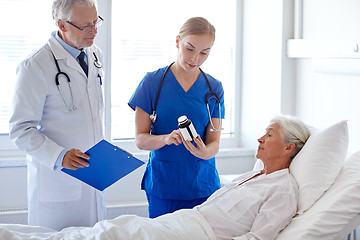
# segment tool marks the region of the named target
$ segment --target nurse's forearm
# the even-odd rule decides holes
[[[148,133],[140,133],[142,134],[137,134],[135,139],[136,145],[140,150],[156,150],[166,145],[166,135],[152,135]]]
[[[207,151],[206,156],[203,158],[201,159],[210,159],[214,157],[218,152],[219,151],[220,139],[221,132],[219,131],[211,131],[211,125],[209,124],[207,128],[207,130],[205,144]],[[215,118],[212,119],[212,120],[215,125],[216,123],[216,126],[219,126],[219,119]]]
[[[207,144],[206,143],[205,148],[203,148],[198,146],[197,148],[198,149],[193,152],[192,153],[196,156],[204,160],[208,160],[216,156],[216,155],[219,150],[219,143],[217,142],[212,142]]]
[[[166,145],[170,145],[174,144],[177,145],[182,144],[182,142],[181,133],[179,129],[175,129],[177,130],[173,130],[170,134],[160,135],[153,135],[147,132],[143,132],[137,133],[135,138],[137,147],[142,150],[156,150]]]
[[[206,157],[205,156],[205,160],[211,159],[211,158],[215,157],[219,150],[219,142],[212,142],[206,145],[206,146],[208,149],[208,153]]]

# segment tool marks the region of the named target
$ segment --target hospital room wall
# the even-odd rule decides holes
[[[262,132],[268,121],[272,116],[279,113],[295,115],[307,123],[318,128],[323,128],[331,125],[341,120],[348,120],[350,141],[349,146],[349,152],[359,151],[360,139],[356,137],[360,130],[360,112],[356,110],[357,106],[360,86],[360,54],[355,53],[347,59],[332,54],[320,59],[315,52],[328,50],[326,49],[316,49],[317,45],[312,49],[312,45],[304,47],[304,51],[311,51],[309,56],[296,56],[288,57],[288,47],[287,40],[297,38],[319,41],[321,45],[330,44],[330,52],[337,48],[337,41],[346,48],[353,49],[355,43],[359,43],[360,33],[358,26],[360,16],[357,11],[360,7],[360,2],[356,0],[319,0],[315,1],[307,0],[276,0],[272,1],[260,0],[243,0],[243,9],[242,82],[241,139],[244,146],[256,148],[256,139]],[[296,5],[300,5],[300,12],[296,12]],[[297,14],[301,15],[297,18]]]
[[[295,87],[294,75],[295,69],[295,60],[286,58],[286,40],[292,37],[293,31],[293,1],[285,0],[275,0],[271,1],[263,0],[244,0],[242,13],[243,17],[243,28],[242,33],[243,37],[242,54],[242,89],[241,94],[242,98],[241,113],[241,141],[244,146],[257,149],[257,138],[262,135],[269,121],[274,115],[282,113],[290,114],[294,114],[295,110],[294,103]]]
[[[360,9],[360,1],[356,0],[319,0],[315,1],[307,0],[303,0],[301,37],[302,39],[319,41],[323,46],[330,45],[329,52],[335,51],[339,48],[344,48],[344,53],[331,54],[321,57],[317,57],[314,53],[324,49],[313,49],[314,54],[304,58],[296,58],[296,114],[308,123],[316,127],[323,128],[342,120],[348,120],[349,134],[349,154],[360,150],[360,139],[358,136],[360,132],[360,113],[358,105],[359,101],[360,77],[360,55],[358,51],[353,51],[360,42],[360,31],[359,27],[360,17],[357,10]],[[352,234],[351,239],[358,240],[360,236]],[[349,57],[338,57],[345,54],[349,54]],[[360,227],[357,227],[357,234],[360,230]],[[304,51],[309,50],[305,48]]]
[[[303,48],[304,52],[311,52],[307,57],[299,56],[288,57],[288,40],[296,38],[303,39],[320,40],[320,46],[330,42],[330,52],[338,50],[335,41],[339,41],[347,49],[352,50],[355,42],[359,44],[360,32],[358,25],[360,18],[358,11],[360,7],[360,0],[277,0],[273,1],[261,0],[244,0],[243,13],[244,24],[243,28],[242,83],[242,143],[246,146],[256,147],[256,139],[266,122],[273,114],[280,113],[296,115],[305,122],[317,128],[324,128],[344,119],[348,120],[349,130],[349,153],[360,150],[360,140],[357,136],[360,132],[360,113],[358,109],[360,82],[360,56],[352,52],[350,58],[340,58],[336,55],[330,54],[325,58],[318,58],[315,53],[325,50],[316,45],[311,49]],[[360,236],[351,236],[353,240],[359,240]],[[359,226],[356,232],[360,231]]]
[[[360,54],[353,52],[352,56],[348,58],[338,58],[335,56],[330,56],[325,59],[313,57],[297,59],[297,114],[310,124],[317,127],[325,127],[341,120],[348,120],[349,132],[349,152],[359,151],[360,141],[358,135],[360,132],[360,111],[358,111],[360,80]],[[355,42],[359,43],[360,35],[359,23],[360,19],[358,12],[360,8],[360,1],[356,0],[338,0],[334,1],[320,0],[315,1],[305,0],[303,3],[303,19],[302,38],[322,41],[331,43],[336,41],[344,44],[346,48],[353,49]]]

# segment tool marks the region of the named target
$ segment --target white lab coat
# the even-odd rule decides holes
[[[94,45],[86,49],[89,68],[88,79],[79,64],[62,46],[54,37],[55,31],[48,42],[40,49],[22,62],[17,69],[17,79],[13,99],[12,115],[10,121],[10,137],[20,149],[27,153],[28,180],[28,202],[29,212],[28,223],[32,225],[39,225],[58,230],[70,226],[92,226],[98,221],[106,218],[105,201],[103,193],[54,168],[55,161],[63,149],[77,148],[84,152],[103,138],[103,95],[99,76],[104,79],[103,68],[97,68],[94,64],[94,51],[101,64],[103,59],[101,51]],[[56,67],[52,52],[58,61],[61,70],[70,76],[73,95],[74,105],[78,108],[74,111],[69,111],[63,100],[55,83],[55,76],[58,71]],[[65,100],[72,104],[70,93],[65,77],[60,76],[59,80]]]

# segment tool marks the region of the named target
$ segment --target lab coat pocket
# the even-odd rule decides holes
[[[81,183],[76,179],[60,171],[54,171],[49,169],[45,167],[39,167],[39,200],[42,202],[58,202],[75,201],[81,198]]]

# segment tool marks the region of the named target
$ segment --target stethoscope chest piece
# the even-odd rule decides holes
[[[100,68],[102,68],[102,64],[101,63],[98,59],[94,51],[93,54],[95,59],[94,62],[95,67]]]
[[[157,115],[155,111],[153,111],[153,112],[149,117],[152,123],[154,123],[156,121],[157,117]]]
[[[102,65],[97,59],[96,61],[95,59],[94,64],[97,68],[101,68],[102,66]]]

